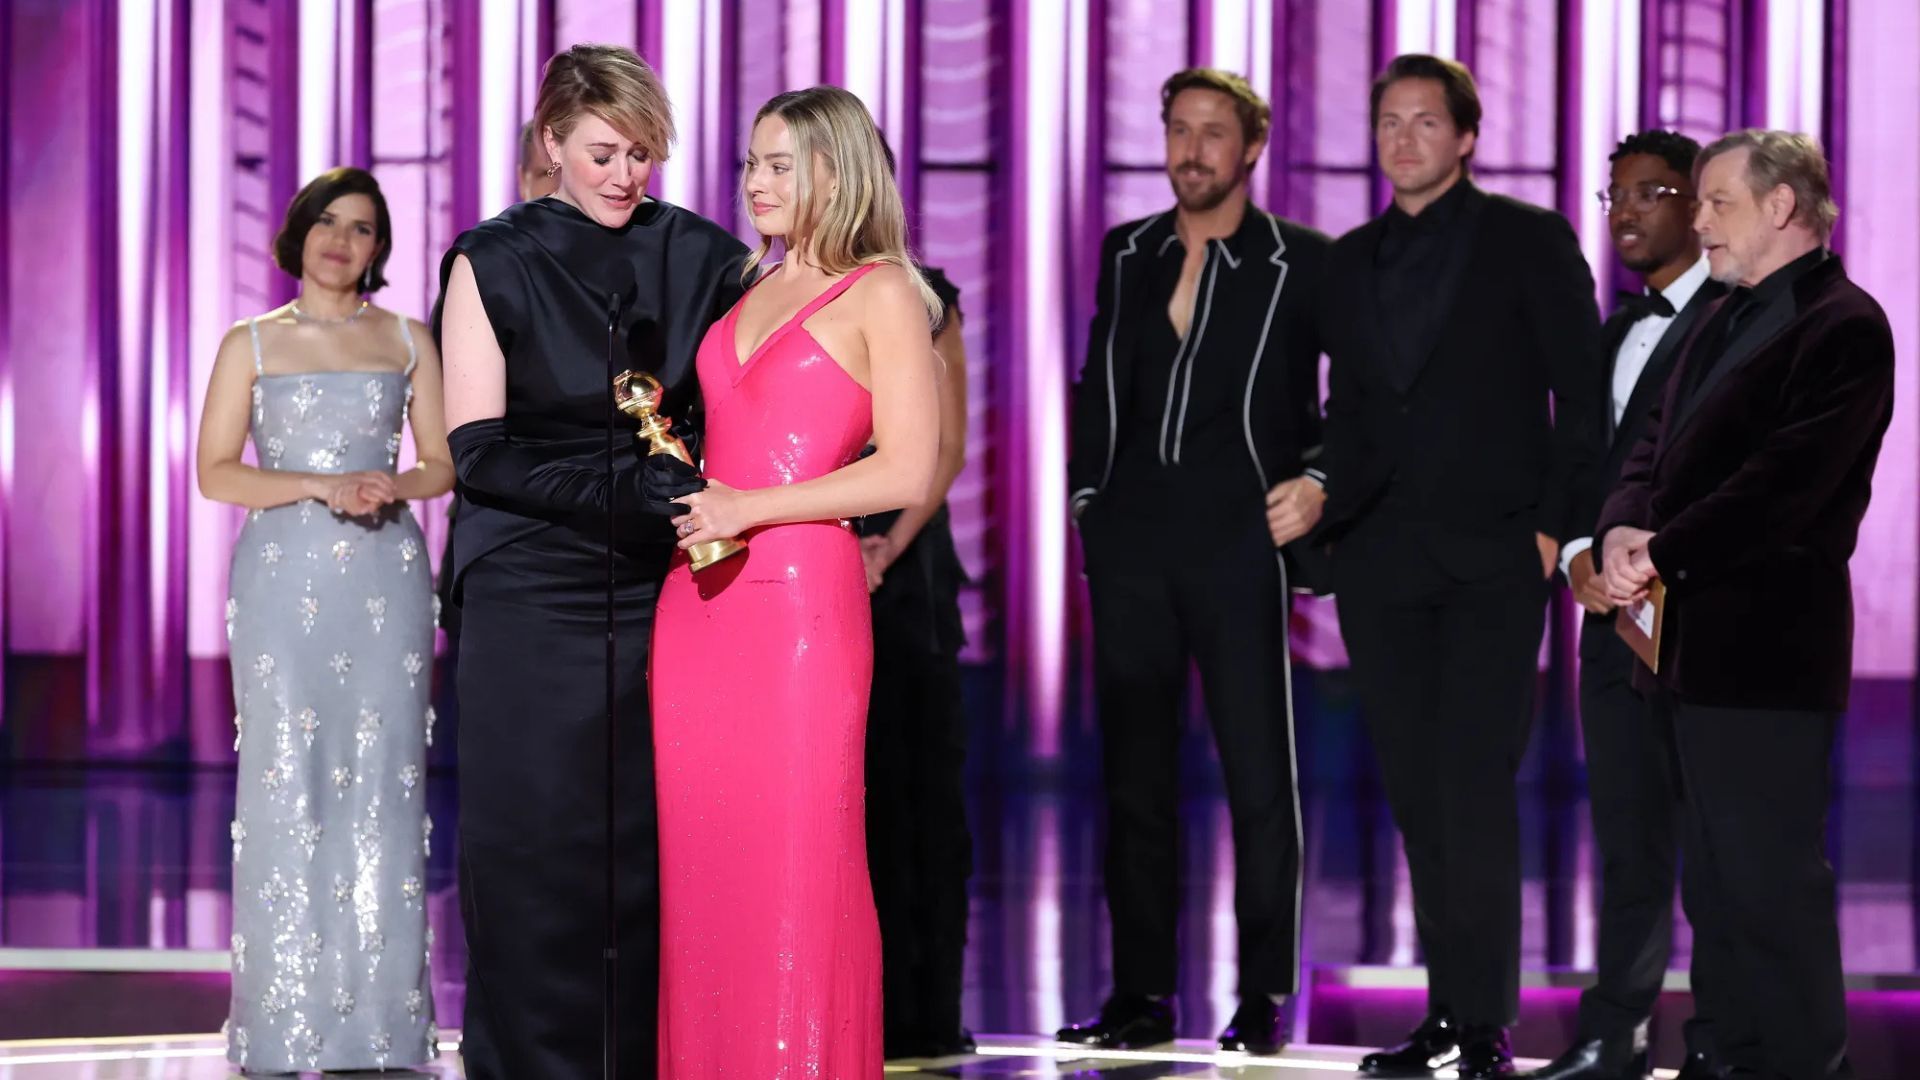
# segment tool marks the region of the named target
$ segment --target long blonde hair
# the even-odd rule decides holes
[[[944,309],[909,255],[904,206],[875,123],[863,102],[853,93],[836,86],[822,85],[777,95],[760,108],[753,123],[775,115],[788,125],[794,149],[795,203],[792,231],[784,240],[789,256],[800,253],[829,274],[845,274],[870,263],[889,263],[903,268],[916,286],[929,313],[929,325],[936,323]],[[763,234],[757,251],[742,277],[748,281],[771,250],[772,238]],[[815,192],[815,167],[822,167],[838,184],[831,196]]]

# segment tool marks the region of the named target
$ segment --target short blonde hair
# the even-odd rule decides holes
[[[890,167],[887,150],[869,111],[857,96],[840,87],[823,85],[780,94],[764,104],[755,116],[754,125],[771,116],[786,122],[793,142],[795,189],[794,222],[785,244],[790,254],[804,250],[807,258],[828,273],[841,274],[871,263],[891,263],[904,269],[916,285],[929,312],[930,326],[944,309],[912,261],[908,251],[904,205]],[[837,184],[837,191],[823,194],[815,189],[815,168],[823,168]],[[749,278],[771,249],[772,239],[763,235],[757,253],[747,266]]]
[[[1723,135],[1701,151],[1695,163],[1693,177],[1696,186],[1706,164],[1712,158],[1744,148],[1750,151],[1745,175],[1754,197],[1761,198],[1781,184],[1790,188],[1795,196],[1794,217],[1816,234],[1823,245],[1829,240],[1839,212],[1832,193],[1828,162],[1818,141],[1807,134],[1780,130],[1748,129]]]
[[[550,129],[556,141],[564,141],[584,112],[596,115],[640,147],[655,162],[665,161],[676,136],[671,104],[655,71],[631,49],[615,45],[578,44],[551,58],[544,69],[533,122],[536,135]]]

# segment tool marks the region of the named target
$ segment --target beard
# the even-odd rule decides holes
[[[1182,210],[1192,213],[1207,212],[1221,205],[1243,178],[1240,174],[1224,180],[1211,170],[1189,171],[1198,167],[1191,163],[1186,163],[1168,172],[1178,204]]]

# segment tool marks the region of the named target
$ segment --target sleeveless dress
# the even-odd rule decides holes
[[[421,530],[403,502],[361,519],[337,515],[310,499],[249,513],[233,553],[226,613],[238,726],[237,802],[231,833],[234,857],[231,1009],[227,1027],[229,1061],[251,1072],[410,1067],[434,1058],[437,1041],[429,981],[425,877],[431,823],[425,812],[425,754],[434,722],[429,700],[435,613],[431,575]],[[332,474],[395,468],[412,387],[413,341],[406,319],[398,320],[410,357],[405,371],[264,372],[257,324],[249,320],[256,373],[251,431],[260,468]]]
[[[443,567],[459,622],[459,873],[469,964],[460,1053],[468,1080],[584,1080],[601,1076],[608,864],[612,865],[617,938],[615,1054],[621,1078],[650,1076],[657,1058],[657,893],[652,748],[645,669],[655,601],[675,548],[665,506],[649,512],[622,483],[640,472],[634,421],[619,413],[614,423],[616,499],[605,478],[611,385],[606,313],[611,292],[624,297],[618,366],[649,371],[668,389],[666,412],[684,434],[695,406],[695,361],[701,339],[737,298],[748,249],[721,227],[684,209],[648,199],[620,229],[607,229],[563,201],[548,198],[517,204],[460,236],[442,261],[442,288],[458,256],[467,257],[507,369],[505,412],[498,420],[470,422],[449,432],[461,504]],[[606,844],[609,559],[615,654],[614,840]]]
[[[746,533],[749,551],[694,575],[681,553],[663,586],[657,611],[651,667],[661,864],[660,1075],[664,1078],[878,1077],[882,1072],[880,941],[867,869],[864,827],[864,734],[873,656],[869,599],[857,539],[845,521],[769,525]],[[735,339],[739,304],[704,339],[696,363],[707,411],[705,475],[741,489],[808,481],[854,461],[872,435],[872,400],[802,325],[872,268],[845,275],[787,321],[741,364]]]

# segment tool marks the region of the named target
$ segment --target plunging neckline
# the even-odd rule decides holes
[[[736,361],[731,382],[737,384],[751,368],[769,349],[799,325],[830,303],[851,286],[853,280],[871,268],[870,264],[858,267],[832,281],[775,328],[742,359],[739,348],[738,320],[746,301],[744,296],[729,314],[726,325],[730,358]],[[782,266],[777,265],[768,273],[767,278],[780,271]],[[765,282],[765,277],[754,288]]]

